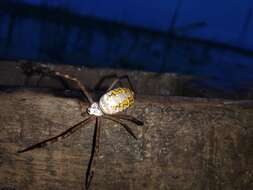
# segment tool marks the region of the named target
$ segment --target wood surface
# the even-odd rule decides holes
[[[184,190],[188,189],[201,190],[214,190],[218,189],[227,190],[241,189],[248,190],[253,189],[253,103],[249,101],[236,101],[228,100],[149,96],[138,96],[134,107],[127,110],[127,114],[132,115],[144,121],[145,125],[141,128],[129,123],[129,125],[138,137],[136,142],[122,127],[115,123],[103,120],[102,124],[100,154],[97,164],[94,178],[90,189],[158,190]],[[75,190],[84,189],[84,178],[90,155],[94,123],[85,126],[78,132],[60,142],[51,145],[45,148],[35,150],[21,154],[16,154],[18,150],[57,134],[82,119],[80,112],[80,100],[76,98],[65,97],[62,93],[49,90],[21,88],[17,89],[0,91],[0,190],[42,190],[46,189],[59,190],[71,189]]]

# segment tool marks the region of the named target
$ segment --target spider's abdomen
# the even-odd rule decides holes
[[[103,113],[108,114],[114,114],[122,111],[130,107],[134,102],[134,94],[130,89],[126,88],[116,88],[106,93],[100,98],[99,102],[99,106]]]

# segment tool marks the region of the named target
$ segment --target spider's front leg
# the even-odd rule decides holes
[[[65,89],[70,89],[68,83],[60,77],[51,74],[51,70],[52,71],[48,66],[42,64],[38,66],[39,65],[35,64],[26,62],[21,65],[21,67],[23,72],[26,77],[24,84],[25,86],[29,86],[29,84],[30,80],[33,76],[38,75],[39,77],[36,83],[37,88],[41,82],[42,82],[43,78],[48,77],[48,76],[59,81]]]
[[[53,71],[54,76],[55,75],[71,81],[75,82],[86,97],[91,105],[94,102],[92,98],[88,92],[86,88],[79,79],[76,78],[67,74],[63,74],[63,73],[57,71]]]
[[[94,102],[91,96],[85,86],[86,85],[83,85],[81,81],[75,77],[71,76],[67,74],[64,74],[58,71],[56,71],[50,68],[49,66],[41,65],[25,64],[24,63],[22,67],[24,74],[28,77],[27,80],[34,74],[36,74],[40,75],[39,81],[37,82],[40,82],[44,76],[47,76],[56,77],[61,81],[65,88],[67,86],[68,88],[68,85],[63,79],[71,81],[75,83],[77,83],[76,84],[82,92],[84,96],[88,99],[89,103],[91,104]]]

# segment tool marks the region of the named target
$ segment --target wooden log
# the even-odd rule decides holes
[[[114,69],[96,68],[89,68],[85,66],[77,65],[65,65],[55,64],[25,60],[12,61],[0,60],[0,88],[6,88],[6,86],[22,86],[37,87],[37,81],[41,78],[39,74],[30,75],[25,74],[23,68],[25,65],[29,67],[35,65],[39,66],[46,65],[54,70],[77,77],[82,82],[86,85],[86,87],[92,91],[96,91],[96,88],[105,90],[110,85],[114,78],[113,75],[123,76],[124,75],[128,75],[138,94],[170,96],[202,97],[207,98],[221,98],[242,100],[243,99],[253,99],[253,89],[249,88],[242,89],[239,91],[236,89],[229,91],[225,91],[221,89],[216,89],[203,84],[203,81],[208,79],[193,76],[170,73],[159,73],[139,71]],[[60,81],[50,77],[44,77],[39,84],[39,88],[45,88],[64,89],[63,85]],[[78,89],[72,83],[68,83],[70,89]],[[127,86],[126,81],[123,81],[123,85]]]
[[[91,189],[116,189],[133,190],[174,189],[178,190],[191,189],[201,190],[206,189],[220,189],[224,190],[243,189],[253,189],[253,103],[248,101],[242,102],[188,98],[148,96],[138,96],[134,107],[128,110],[127,114],[135,116],[145,122],[144,127],[138,127],[134,125],[130,125],[139,138],[136,142],[123,128],[112,122],[106,121],[102,122],[101,142],[100,153]],[[24,89],[9,91],[1,91],[0,96],[0,121],[1,125],[0,140],[0,189],[30,190],[35,189],[41,190],[48,189],[60,190],[71,189],[84,189],[84,179],[90,155],[94,123],[85,126],[78,132],[60,142],[51,145],[45,148],[35,150],[21,154],[16,154],[18,150],[57,134],[81,120],[79,100],[60,96],[51,91]]]
[[[36,87],[37,82],[40,76],[35,74],[28,77],[24,72],[23,67],[28,67],[35,65],[39,66],[46,65],[55,70],[67,74],[77,77],[80,80],[86,85],[88,89],[93,89],[99,85],[99,89],[106,89],[112,82],[116,78],[112,75],[124,76],[122,75],[128,75],[135,88],[139,94],[162,95],[173,95],[180,96],[184,95],[189,96],[188,90],[193,77],[191,76],[166,73],[161,74],[152,72],[134,71],[115,69],[108,69],[88,68],[84,66],[64,65],[43,63],[39,62],[20,60],[22,61],[12,61],[0,60],[0,86],[23,86]],[[65,87],[59,81],[54,78],[48,77],[44,77],[41,81],[39,86],[42,88],[52,88],[62,89]],[[76,86],[70,83],[69,87],[72,89],[76,89]],[[128,84],[124,81],[124,85]],[[11,73],[11,77],[9,77]]]

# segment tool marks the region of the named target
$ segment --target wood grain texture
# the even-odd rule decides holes
[[[243,189],[248,190],[253,189],[253,113],[252,102],[241,103],[218,100],[183,98],[147,97],[137,97],[135,106],[127,111],[127,114],[137,117],[145,122],[144,128],[129,124],[139,138],[136,142],[122,127],[112,122],[103,120],[102,124],[100,153],[91,189],[104,189],[145,190],[162,189],[180,190],[193,189],[197,190],[208,189],[220,189],[224,190]],[[56,190],[79,189],[84,189],[84,177],[90,155],[94,123],[89,124],[76,133],[60,142],[44,148],[17,155],[16,151],[32,144],[59,133],[82,119],[78,100],[54,95],[49,91],[36,91],[29,89],[0,92],[0,190],[8,189],[13,190],[52,189]]]

